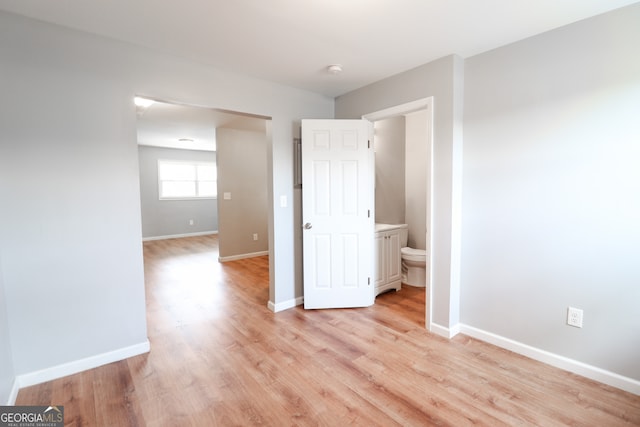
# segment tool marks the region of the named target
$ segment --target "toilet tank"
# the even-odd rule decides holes
[[[400,242],[401,248],[407,246],[408,244],[408,225],[406,224],[399,224],[400,232]]]

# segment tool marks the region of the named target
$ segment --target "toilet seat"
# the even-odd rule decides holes
[[[426,262],[426,250],[422,249],[417,249],[409,247],[402,247],[401,250],[401,255],[402,259],[407,261],[422,262]]]

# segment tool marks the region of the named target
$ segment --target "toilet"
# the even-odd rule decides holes
[[[408,231],[406,228],[401,231],[401,239],[402,279],[402,283],[408,285],[416,287],[426,287],[426,250],[407,247],[408,237]]]

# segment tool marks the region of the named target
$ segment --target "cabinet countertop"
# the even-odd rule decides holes
[[[392,224],[376,223],[375,226],[375,232],[382,232],[397,229],[407,228],[407,224]]]

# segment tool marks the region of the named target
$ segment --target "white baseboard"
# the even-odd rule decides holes
[[[262,252],[257,252],[244,254],[234,255],[235,256],[220,257],[218,258],[219,262],[225,262],[238,260],[243,259],[269,255],[269,251],[260,251]]]
[[[289,309],[303,304],[305,298],[301,297],[297,297],[297,298],[279,303],[275,304],[271,301],[268,302],[268,309],[275,313]]]
[[[8,400],[6,404],[7,406],[11,406],[15,405],[15,404],[19,390],[19,383],[17,378],[15,378],[13,384],[12,388],[9,395]]]
[[[431,323],[429,330],[433,333],[440,336],[450,339],[459,333],[460,333],[460,329],[459,325],[455,325],[451,328],[448,328],[435,323]]]
[[[178,238],[191,237],[210,235],[218,234],[218,231],[204,231],[202,232],[186,233],[182,234],[168,235],[159,236],[145,237],[142,238],[142,241],[147,241],[162,240]]]
[[[48,368],[38,371],[17,376],[17,382],[19,388],[22,388],[38,384],[81,372],[111,363],[149,352],[150,350],[150,343],[146,339],[144,342],[134,345],[82,359]]]
[[[640,396],[640,381],[630,378],[590,365],[559,355],[518,342],[468,325],[460,324],[459,331],[464,334],[525,356],[530,358],[585,377],[623,390]]]

